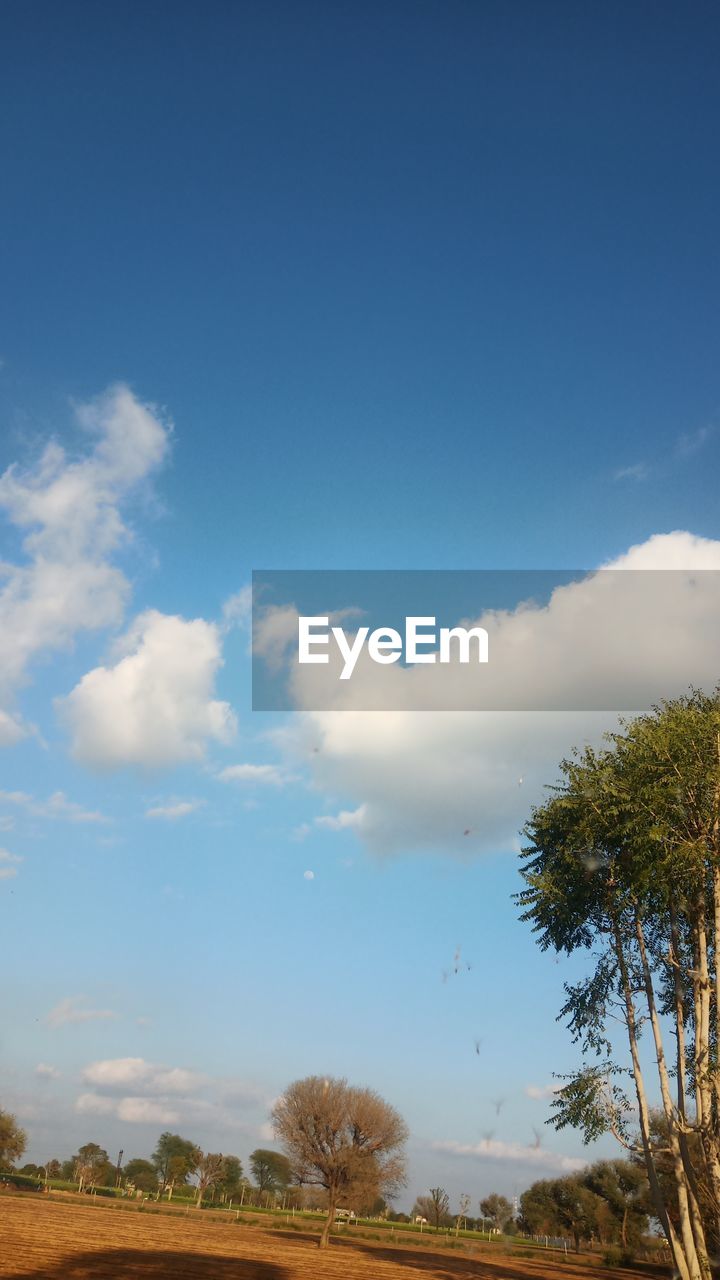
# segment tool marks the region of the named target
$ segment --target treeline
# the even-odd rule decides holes
[[[526,1234],[571,1237],[578,1252],[583,1244],[617,1245],[628,1257],[636,1250],[648,1228],[652,1210],[649,1184],[643,1167],[634,1161],[616,1159],[597,1162],[581,1172],[560,1178],[537,1181],[522,1194],[520,1201],[519,1228]]]

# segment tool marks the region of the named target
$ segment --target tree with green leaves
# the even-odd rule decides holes
[[[194,1143],[170,1132],[165,1132],[160,1137],[152,1157],[152,1162],[158,1173],[161,1194],[167,1191],[169,1201],[176,1185],[183,1185],[187,1183],[191,1174],[196,1170],[202,1153]]]
[[[154,1164],[146,1159],[136,1158],[129,1161],[122,1172],[127,1183],[131,1184],[138,1190],[151,1194],[158,1190],[158,1173]]]
[[[255,1149],[250,1156],[250,1168],[256,1186],[261,1195],[284,1190],[288,1187],[292,1179],[292,1167],[289,1159],[282,1153],[267,1149]]]
[[[298,1182],[321,1186],[327,1194],[327,1215],[318,1246],[327,1247],[337,1207],[356,1193],[364,1199],[371,1194],[392,1194],[404,1181],[404,1146],[407,1136],[407,1127],[399,1114],[374,1091],[348,1085],[347,1080],[313,1076],[295,1082],[289,1086],[271,1112],[275,1132],[284,1147]]]
[[[0,1170],[9,1170],[24,1153],[27,1143],[27,1135],[18,1123],[16,1117],[12,1114],[0,1109]]]
[[[526,887],[519,896],[524,918],[532,924],[542,948],[586,955],[589,971],[585,979],[567,984],[563,1014],[587,1061],[567,1079],[553,1102],[555,1125],[580,1127],[587,1142],[610,1130],[628,1151],[641,1153],[656,1215],[663,1227],[680,1280],[710,1280],[709,1254],[720,1245],[720,1077],[717,1060],[720,960],[720,694],[690,693],[620,727],[602,750],[588,749],[561,763],[562,779],[546,803],[534,810],[526,829],[529,843],[523,854]],[[651,1087],[639,1044],[644,1028],[649,1031],[664,1128],[660,1142],[652,1127]],[[635,1138],[623,1080],[633,1080],[639,1134]],[[659,1172],[660,1160],[669,1165],[675,1220]],[[614,1033],[621,1025],[624,1043]]]
[[[504,1196],[496,1193],[492,1193],[481,1201],[479,1206],[482,1217],[490,1219],[494,1229],[503,1233],[513,1216],[513,1204]]]
[[[99,1185],[107,1185],[109,1177],[114,1171],[109,1159],[107,1151],[96,1143],[90,1142],[81,1146],[73,1160],[73,1178],[78,1184],[78,1190],[89,1189]]]
[[[217,1186],[225,1200],[230,1200],[241,1194],[242,1188],[245,1183],[242,1163],[238,1157],[231,1155],[224,1155],[222,1165],[221,1176]]]

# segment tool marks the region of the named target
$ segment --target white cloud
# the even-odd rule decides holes
[[[128,1096],[120,1098],[106,1097],[90,1092],[81,1094],[76,1100],[75,1108],[79,1113],[99,1115],[113,1115],[118,1119],[126,1123],[141,1124],[157,1124],[162,1125],[179,1123],[180,1113],[174,1108],[163,1102],[139,1096]]]
[[[678,438],[676,445],[676,451],[679,456],[684,457],[692,456],[702,450],[715,433],[715,429],[710,426],[703,426],[692,432],[684,433]]]
[[[432,1149],[462,1157],[472,1157],[495,1161],[531,1165],[545,1169],[566,1172],[574,1172],[585,1167],[587,1161],[548,1150],[540,1146],[533,1146],[491,1139],[484,1139],[474,1144],[465,1144],[453,1141],[432,1142]]]
[[[303,874],[305,880],[310,881],[314,880],[316,874],[311,870],[306,870]]]
[[[323,815],[318,824],[331,829],[352,828],[366,845],[379,852],[426,847],[468,856],[484,851],[517,851],[517,836],[533,804],[542,800],[545,786],[556,781],[558,763],[572,747],[596,741],[618,722],[614,711],[413,711],[418,678],[439,668],[382,667],[392,681],[393,704],[407,707],[406,711],[365,711],[364,673],[359,663],[352,681],[338,682],[336,710],[311,711],[315,673],[322,668],[299,668],[293,691],[299,714],[274,736],[289,766],[309,765],[316,789],[348,806],[335,815]],[[493,677],[518,707],[536,690],[539,652],[546,705],[583,705],[578,694],[597,678],[619,688],[629,706],[648,683],[671,697],[686,691],[690,682],[712,688],[718,678],[716,640],[720,619],[720,598],[714,573],[701,580],[698,570],[720,570],[720,542],[677,532],[650,538],[607,565],[618,570],[687,570],[674,575],[593,574],[557,590],[545,606],[527,606],[482,618],[492,630],[490,652],[498,654]],[[654,636],[652,662],[648,658],[647,636]],[[513,663],[503,665],[502,653],[513,652]]]
[[[148,1062],[142,1058],[128,1057],[119,1059],[103,1060],[92,1063],[83,1069],[82,1078],[84,1082],[98,1088],[110,1091],[123,1091],[130,1087],[147,1093],[160,1094],[186,1094],[196,1090],[205,1082],[205,1076],[179,1067],[169,1068]]]
[[[284,772],[276,766],[267,764],[259,765],[247,763],[224,767],[217,775],[221,782],[271,786],[280,787],[290,780]]]
[[[179,801],[153,807],[146,810],[145,817],[152,819],[162,819],[172,821],[182,818],[198,810],[205,802],[201,800],[194,800],[190,801]]]
[[[562,1086],[549,1084],[545,1086],[537,1086],[533,1084],[528,1084],[525,1089],[525,1093],[527,1097],[535,1100],[544,1100],[552,1097],[559,1092]]]
[[[362,805],[353,811],[345,810],[341,811],[336,815],[326,815],[315,817],[315,824],[320,827],[334,831],[362,829],[366,806]]]
[[[61,1075],[60,1071],[53,1065],[43,1063],[39,1063],[35,1069],[35,1075],[42,1079],[53,1080],[59,1079]]]
[[[0,804],[9,804],[23,809],[33,816],[54,819],[61,819],[76,823],[103,823],[109,820],[101,813],[84,809],[80,804],[68,800],[63,791],[56,791],[45,801],[37,800],[27,793],[20,791],[0,791]]]
[[[247,627],[250,623],[252,608],[252,587],[247,585],[226,600],[222,609],[223,621],[226,627]]]
[[[83,997],[65,997],[49,1013],[45,1020],[53,1029],[68,1024],[78,1024],[96,1020],[111,1020],[118,1017],[116,1012],[106,1009],[94,1009],[82,1006]]]
[[[114,649],[115,665],[101,666],[89,672],[66,698],[55,701],[61,717],[71,733],[73,755],[82,762],[102,769],[134,765],[158,767],[203,759],[208,740],[227,742],[236,730],[235,717],[228,703],[213,700],[214,682],[222,663],[219,628],[201,619],[188,620],[150,610],[138,616]]]
[[[72,460],[57,442],[49,442],[36,462],[25,470],[14,464],[0,478],[0,509],[23,536],[24,562],[3,565],[3,584],[0,593],[0,687],[7,698],[25,680],[28,666],[40,653],[69,648],[78,632],[116,625],[122,617],[129,589],[125,576],[112,562],[112,556],[130,536],[120,511],[129,494],[162,462],[167,450],[170,429],[153,406],[141,404],[127,387],[119,384],[88,404],[75,406],[75,415],[82,428],[96,439],[94,445],[80,458]],[[3,737],[16,737],[21,728],[6,712],[2,721]]]
[[[0,879],[8,879],[15,878],[18,873],[17,866],[24,860],[21,856],[15,855],[4,849],[0,848]]]

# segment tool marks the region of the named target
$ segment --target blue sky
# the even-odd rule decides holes
[[[0,901],[7,981],[1,997],[3,1099],[24,1118],[33,1158],[68,1155],[88,1139],[143,1156],[165,1126],[244,1158],[263,1139],[268,1101],[298,1074],[330,1071],[376,1087],[404,1111],[412,1129],[410,1197],[441,1180],[455,1194],[521,1189],[533,1175],[583,1155],[577,1136],[543,1131],[548,1099],[528,1097],[576,1061],[555,1016],[570,969],[538,955],[509,898],[518,886],[514,842],[528,806],[584,725],[555,726],[548,749],[535,729],[462,727],[462,763],[446,724],[391,749],[382,724],[331,728],[250,712],[248,638],[241,607],[227,611],[256,568],[593,568],[640,546],[718,557],[717,9],[710,5],[363,4],[213,3],[197,6],[6,5],[3,12],[0,392],[4,583],[2,838]],[[469,852],[455,841],[459,811],[488,835]],[[355,815],[388,811],[386,848]],[[507,779],[527,770],[534,783],[507,802]],[[679,529],[705,542],[650,543]],[[484,1156],[433,1147],[487,1142]],[[537,1127],[548,1163],[533,1155]]]

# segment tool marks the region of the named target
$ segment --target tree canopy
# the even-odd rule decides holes
[[[25,1131],[21,1128],[13,1114],[0,1109],[0,1169],[12,1167],[17,1160],[23,1155],[27,1144],[27,1137]]]
[[[407,1136],[407,1127],[397,1111],[372,1090],[350,1086],[346,1080],[311,1076],[290,1085],[272,1110],[274,1131],[282,1143],[298,1180],[322,1186],[327,1193],[328,1213],[320,1241],[321,1248],[327,1245],[334,1216],[341,1198],[356,1194],[365,1199],[369,1192],[391,1194],[405,1181],[404,1146]]]
[[[717,1061],[720,935],[720,696],[692,692],[622,726],[602,750],[588,749],[561,764],[562,779],[546,803],[535,809],[528,824],[521,906],[543,949],[586,953],[589,971],[584,979],[567,985],[562,1014],[587,1060],[556,1094],[554,1124],[579,1126],[588,1141],[610,1130],[625,1147],[642,1155],[653,1199],[654,1212],[663,1225],[680,1280],[709,1280],[709,1257],[720,1245],[720,1084]],[[663,1126],[661,1140],[653,1121],[640,1036],[645,1027],[651,1037]],[[629,1076],[634,1086],[639,1133],[637,1139],[628,1120],[632,1108],[621,1084]],[[672,1195],[660,1176],[660,1161],[669,1164]],[[617,1025],[623,1028],[624,1044],[617,1041]],[[673,1033],[667,1044],[667,1020]]]

